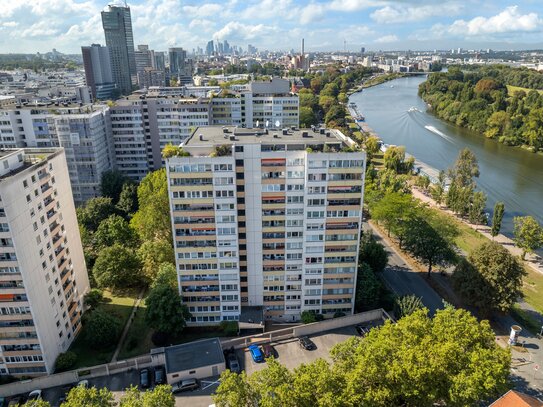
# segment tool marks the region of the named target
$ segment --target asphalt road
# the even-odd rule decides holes
[[[432,314],[438,309],[443,308],[443,299],[438,295],[418,272],[413,271],[398,252],[387,244],[386,240],[384,240],[380,232],[372,227],[367,221],[363,225],[364,232],[371,231],[378,241],[382,243],[389,254],[388,264],[383,273],[382,276],[387,284],[396,294],[400,296],[413,294],[422,299],[422,301]]]

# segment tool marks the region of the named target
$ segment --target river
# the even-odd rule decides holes
[[[350,97],[350,101],[356,103],[359,111],[365,116],[367,123],[385,143],[405,146],[407,152],[428,165],[439,170],[451,167],[454,163],[460,150],[467,147],[476,155],[480,169],[480,177],[476,180],[479,188],[488,195],[487,207],[490,213],[496,201],[503,201],[505,205],[505,213],[501,232],[511,237],[513,233],[513,216],[532,215],[543,225],[543,157],[519,148],[509,147],[439,119],[427,111],[427,105],[418,95],[418,85],[426,80],[426,76],[416,76],[397,79],[365,90]],[[418,111],[407,111],[414,106]],[[429,130],[424,126],[432,126],[434,131]]]

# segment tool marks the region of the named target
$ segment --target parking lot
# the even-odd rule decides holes
[[[335,344],[345,341],[350,337],[358,335],[354,325],[342,328],[315,334],[309,336],[316,346],[315,350],[304,350],[300,346],[297,338],[292,338],[272,343],[276,359],[291,370],[303,363],[307,364],[319,358],[331,361],[329,354],[330,350]],[[201,380],[201,388],[195,391],[176,394],[176,407],[207,407],[212,404],[211,394],[215,391],[218,385],[218,376]],[[114,393],[117,400],[123,395],[125,389],[131,385],[139,385],[139,371],[135,369],[127,372],[89,379],[89,386],[107,387]],[[249,375],[266,367],[266,363],[255,363],[249,352],[244,349],[239,349],[235,351],[241,366]],[[50,402],[52,406],[59,406],[59,400],[64,394],[66,388],[56,387],[43,390],[43,398]],[[380,325],[379,321],[369,325]]]

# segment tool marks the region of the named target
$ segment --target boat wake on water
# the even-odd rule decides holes
[[[453,141],[453,139],[449,136],[448,136],[433,126],[429,125],[426,125],[425,128],[431,132],[438,135],[443,138],[452,143]]]
[[[417,108],[413,106],[411,107],[406,111],[410,113],[413,112],[417,112],[422,113],[420,112],[422,111]]]

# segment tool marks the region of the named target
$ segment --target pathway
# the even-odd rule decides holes
[[[116,362],[119,354],[121,350],[135,315],[138,309],[146,289],[142,289],[138,295],[138,297],[134,304],[131,314],[125,326],[110,363]]]
[[[419,199],[423,202],[427,204],[451,215],[455,218],[478,232],[489,239],[501,244],[510,251],[510,253],[516,256],[522,256],[522,249],[516,247],[514,241],[504,235],[499,234],[493,238],[490,233],[491,227],[487,226],[472,224],[458,217],[451,211],[443,208],[439,205],[430,197],[426,195],[416,188],[412,188],[412,193],[414,197]],[[535,271],[543,274],[543,262],[539,256],[535,254],[527,254],[525,263]]]
[[[381,241],[389,255],[388,263],[382,275],[386,283],[395,294],[400,296],[413,294],[420,298],[425,306],[429,309],[432,315],[438,309],[443,308],[443,300],[433,289],[427,282],[421,273],[417,272],[405,255],[389,244],[386,237],[375,226],[368,222],[363,225],[366,231],[371,230],[378,241]]]

